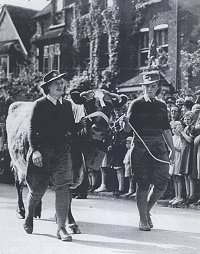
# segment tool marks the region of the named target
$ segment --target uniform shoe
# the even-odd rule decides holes
[[[176,198],[172,203],[172,205],[176,205],[183,201],[183,198]]]
[[[131,193],[130,197],[136,197],[136,192],[132,194]]]
[[[23,224],[24,230],[25,230],[27,234],[32,234],[33,230],[33,217],[28,217],[25,219],[25,223]]]
[[[72,224],[74,225],[70,225],[68,229],[70,234],[81,234],[81,232],[77,224]]]
[[[128,192],[128,193],[123,194],[122,197],[127,198],[133,194],[133,193]]]
[[[198,200],[198,201],[194,203],[189,205],[190,208],[197,209],[200,207],[200,200]]]
[[[184,204],[187,206],[189,206],[191,204],[195,203],[197,201],[195,197],[191,197],[189,198],[188,198]]]
[[[172,204],[176,199],[176,197],[173,198],[173,199],[169,201],[169,204]]]
[[[199,206],[200,204],[200,198],[198,201],[192,204],[194,206]]]
[[[103,192],[107,191],[107,190],[105,185],[101,185],[98,189],[94,190],[94,192]]]
[[[72,241],[72,237],[67,231],[65,227],[60,227],[62,228],[58,229],[57,234],[57,238],[63,241],[66,241],[71,242]]]
[[[139,229],[142,231],[151,231],[151,229],[148,223],[141,220],[140,219],[139,225]]]

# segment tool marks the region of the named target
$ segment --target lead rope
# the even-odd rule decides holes
[[[157,161],[162,162],[160,163],[170,164],[170,162],[168,161],[162,160],[158,158],[153,155],[144,141],[135,129],[130,123],[128,120],[128,123],[136,135],[140,140],[143,144],[147,150],[151,157]]]

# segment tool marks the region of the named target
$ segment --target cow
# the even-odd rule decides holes
[[[71,96],[74,103],[79,105],[83,104],[85,109],[86,118],[88,118],[88,125],[82,133],[80,133],[80,139],[83,144],[88,144],[82,146],[83,150],[90,144],[95,147],[100,155],[98,159],[98,163],[95,163],[96,158],[91,149],[85,155],[86,165],[84,159],[81,153],[77,152],[78,147],[76,142],[72,142],[72,153],[74,176],[74,183],[72,188],[76,188],[81,182],[83,178],[83,173],[85,165],[90,167],[92,166],[99,167],[103,159],[107,147],[107,143],[106,141],[111,131],[110,122],[111,113],[113,112],[113,108],[118,108],[124,105],[127,101],[127,97],[123,95],[119,95],[100,89],[95,89],[80,93],[77,91],[72,92]],[[18,200],[16,213],[18,218],[25,219],[25,210],[22,195],[23,186],[26,178],[29,153],[28,131],[29,131],[31,113],[33,109],[34,102],[15,102],[10,105],[6,122],[6,126],[8,146],[14,172],[15,172],[16,185],[18,196]],[[75,221],[71,211],[71,207],[70,206],[68,217],[68,222],[71,226],[72,233],[81,233]],[[41,218],[41,202],[35,212],[35,217]],[[81,144],[79,140],[77,144]],[[77,161],[77,155],[79,159]]]

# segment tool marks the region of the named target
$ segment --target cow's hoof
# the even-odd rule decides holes
[[[32,234],[33,230],[33,218],[31,217],[27,217],[29,218],[26,218],[24,225],[23,224],[24,230],[25,230],[27,234]]]
[[[41,214],[36,214],[35,213],[34,218],[36,218],[40,219],[41,218]]]
[[[74,224],[68,227],[70,228],[68,230],[70,234],[81,234],[81,232],[77,224]]]
[[[17,209],[16,212],[16,217],[19,219],[24,219],[25,217],[25,209]]]

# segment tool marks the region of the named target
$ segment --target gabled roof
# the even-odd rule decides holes
[[[137,75],[130,79],[124,82],[119,85],[118,84],[117,90],[119,93],[132,92],[138,91],[142,90],[142,89],[141,85],[138,84],[142,82],[142,76],[141,74],[137,74]]]
[[[47,31],[44,35],[37,37],[39,38],[35,37],[34,40],[36,42],[43,41],[53,39],[59,38],[59,37],[67,35],[65,32],[64,28],[60,28],[58,29]]]
[[[42,16],[44,16],[52,12],[52,5],[50,2],[48,5],[36,14],[33,18],[38,18]]]
[[[9,41],[5,42],[0,42],[0,54],[8,53],[13,46],[14,48],[15,42],[16,41]]]
[[[31,18],[39,11],[35,10],[21,7],[16,6],[8,5],[7,4],[3,6],[2,12],[5,10],[7,10],[18,33],[20,38],[22,41],[26,49],[29,50],[30,48],[30,38],[32,37],[36,30],[36,24],[34,20]]]

